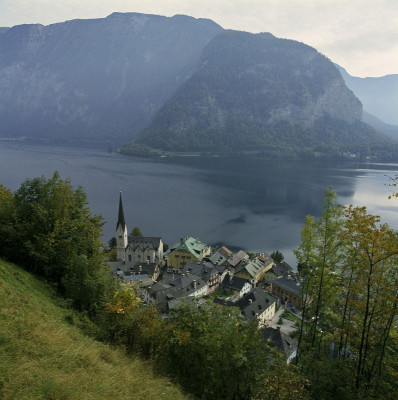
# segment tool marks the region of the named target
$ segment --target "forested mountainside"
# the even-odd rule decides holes
[[[339,72],[333,63],[310,46],[291,40],[279,39],[268,33],[256,34],[234,31],[225,31],[213,38],[204,50],[196,73],[183,84],[158,112],[151,125],[143,131],[138,141],[149,146],[166,150],[205,151],[253,150],[272,145],[289,145],[312,148],[319,145],[371,143],[383,140],[383,136],[362,122],[362,104],[346,86]]]
[[[158,109],[193,72],[204,47],[222,28],[211,20],[200,19],[179,15],[169,18],[161,16],[132,13],[114,13],[106,18],[87,20],[74,20],[47,26],[39,25],[22,25],[0,30],[0,137],[26,137],[90,141],[118,140],[122,142],[131,138],[148,124]]]

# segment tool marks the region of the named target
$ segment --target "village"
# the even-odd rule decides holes
[[[301,306],[300,285],[297,273],[283,259],[275,260],[264,252],[253,254],[241,250],[233,252],[224,246],[213,249],[208,245],[193,237],[182,238],[165,251],[163,240],[159,237],[132,236],[128,234],[127,225],[125,221],[122,199],[120,192],[118,219],[116,226],[116,261],[108,261],[108,265],[113,273],[126,283],[133,283],[138,289],[145,304],[155,304],[164,317],[181,302],[191,302],[200,307],[208,301],[227,307],[239,308],[242,319],[255,322],[262,331],[264,339],[283,353],[288,364],[296,356],[298,331],[301,315]]]

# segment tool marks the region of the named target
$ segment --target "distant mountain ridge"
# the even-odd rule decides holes
[[[25,137],[53,140],[124,143],[135,139],[154,148],[209,151],[231,151],[285,145],[309,148],[320,145],[381,142],[384,137],[362,122],[362,105],[345,84],[335,66],[325,57],[309,46],[292,40],[278,39],[269,33],[257,34],[225,30],[213,21],[180,15],[171,17],[134,13],[114,13],[106,18],[87,20],[75,20],[49,25],[22,25],[0,29],[0,137]]]
[[[398,74],[392,74],[375,78],[372,77],[362,78],[352,76],[342,67],[337,65],[338,68],[348,88],[353,91],[355,95],[359,98],[363,105],[365,111],[373,115],[389,125],[398,125]]]
[[[89,20],[74,20],[47,26],[37,25],[21,25],[6,29],[0,35],[0,136],[23,136],[95,141],[118,138],[120,142],[130,139],[149,123],[156,112],[181,84],[192,75],[203,48],[222,28],[213,21],[178,15],[170,18],[161,16],[132,13],[114,13],[106,18]]]
[[[346,86],[340,74],[332,62],[311,47],[293,40],[279,39],[270,34],[253,34],[235,31],[224,31],[213,38],[203,51],[197,70],[160,109],[151,124],[143,132],[137,140],[141,143],[167,150],[190,151],[223,151],[256,150],[272,146],[291,146],[312,149],[320,145],[370,143],[383,140],[382,136],[362,122],[362,104]]]

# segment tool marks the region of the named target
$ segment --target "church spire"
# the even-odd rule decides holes
[[[124,230],[126,226],[124,215],[122,200],[121,189],[120,191],[119,207],[119,211],[117,224],[116,228],[118,228],[120,224],[122,226],[120,227]]]

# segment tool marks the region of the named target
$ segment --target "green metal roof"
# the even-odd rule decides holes
[[[184,240],[173,245],[172,250],[173,251],[186,251],[198,257],[199,257],[204,250],[209,247],[207,244],[201,242],[197,239],[190,237],[184,239],[182,239]]]

